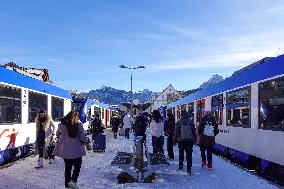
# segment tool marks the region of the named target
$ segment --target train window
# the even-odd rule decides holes
[[[246,87],[233,91],[227,93],[227,125],[231,126],[242,127],[250,127],[250,87]]]
[[[21,90],[19,89],[2,86],[0,86],[0,124],[6,124],[21,123]]]
[[[279,130],[283,130],[284,128],[284,77],[264,82],[259,84],[259,101],[260,99],[259,108],[259,127],[265,129]]]
[[[188,112],[191,117],[194,113],[194,102],[190,103],[188,105]]]
[[[51,110],[52,110],[51,112],[53,121],[61,121],[59,120],[63,117],[64,105],[64,99],[56,98],[57,97],[52,97],[51,100],[51,106],[52,106]]]
[[[28,118],[29,122],[35,122],[36,114],[38,111],[43,110],[47,112],[47,95],[39,94],[40,93],[29,92],[29,114]]]
[[[100,111],[99,107],[94,106],[94,115],[95,115],[99,114],[100,116]]]
[[[216,119],[216,121],[218,125],[222,125],[223,108],[223,94],[221,94],[219,95],[213,96],[212,99],[212,105],[211,110]]]

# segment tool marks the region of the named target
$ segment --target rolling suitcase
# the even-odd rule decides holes
[[[106,149],[106,139],[105,135],[101,134],[102,135],[94,135],[93,138],[93,151],[96,152],[104,152]]]

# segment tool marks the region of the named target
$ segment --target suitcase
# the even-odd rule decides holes
[[[96,152],[105,152],[106,148],[106,136],[102,134],[100,135],[94,135],[93,138],[93,151]]]
[[[124,136],[125,134],[125,129],[123,128],[119,128],[119,136]]]

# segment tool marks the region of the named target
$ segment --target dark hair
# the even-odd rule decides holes
[[[76,138],[79,134],[78,123],[74,123],[74,120],[75,116],[78,116],[78,112],[77,112],[73,110],[69,112],[62,120],[62,124],[66,125],[67,126],[68,136],[72,138]]]
[[[171,121],[175,122],[175,120],[174,116],[171,112],[167,112],[167,116],[169,121]]]
[[[155,123],[159,123],[163,121],[163,119],[161,115],[159,110],[154,110],[153,113],[153,119],[157,122]]]
[[[189,114],[186,110],[182,110],[181,114],[181,118],[180,119],[183,124],[184,124],[188,123],[190,118]]]

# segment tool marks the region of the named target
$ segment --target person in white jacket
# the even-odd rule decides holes
[[[162,117],[159,111],[158,110],[154,110],[153,113],[153,117],[152,121],[150,125],[151,135],[152,133],[152,139],[153,153],[164,153],[163,147],[164,143],[164,122]]]
[[[129,113],[125,115],[123,119],[123,126],[125,130],[125,138],[129,139],[129,132],[131,128],[131,117]]]

